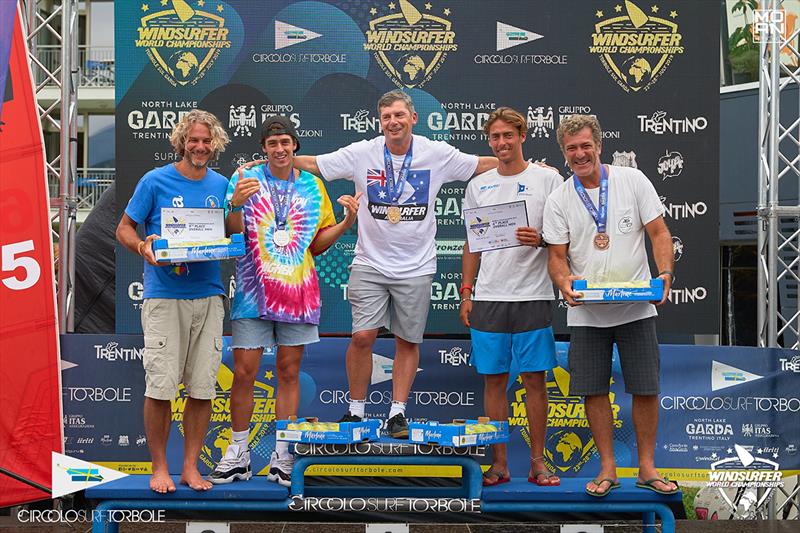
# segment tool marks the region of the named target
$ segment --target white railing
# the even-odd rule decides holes
[[[80,71],[79,82],[79,87],[114,87],[115,62],[114,57],[114,46],[105,47],[81,45],[78,48],[78,67]],[[60,66],[61,56],[60,45],[38,45],[36,49],[39,61],[52,73]],[[42,69],[34,66],[33,70],[37,85],[48,79]]]
[[[78,168],[77,173],[76,186],[77,208],[80,210],[91,210],[97,201],[106,189],[115,182],[116,168]],[[51,199],[59,196],[59,182],[51,180],[49,184],[49,191]]]

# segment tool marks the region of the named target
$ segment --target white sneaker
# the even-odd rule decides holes
[[[247,449],[241,450],[239,445],[235,444],[230,444],[227,449],[225,454],[213,471],[208,477],[209,481],[215,484],[225,484],[230,483],[236,480],[249,480],[252,476],[250,461],[250,453]]]
[[[294,463],[294,456],[290,454],[284,458],[280,458],[277,452],[272,452],[269,467],[267,479],[270,481],[276,482],[281,485],[287,487],[291,487],[291,474]]]

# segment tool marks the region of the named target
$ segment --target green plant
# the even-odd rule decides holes
[[[758,0],[739,0],[730,8],[733,15],[740,11],[745,23],[731,32],[728,42],[728,60],[734,73],[745,75],[748,81],[757,81],[759,71],[759,44],[754,41],[751,23],[747,12],[754,12],[758,7]]]

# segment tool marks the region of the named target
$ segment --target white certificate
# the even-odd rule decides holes
[[[161,208],[161,238],[169,240],[171,245],[183,242],[192,242],[213,241],[225,238],[224,209],[206,208]]]
[[[528,219],[525,201],[516,201],[508,203],[465,209],[463,213],[470,252],[479,252],[521,246],[516,234],[516,228],[528,226]]]

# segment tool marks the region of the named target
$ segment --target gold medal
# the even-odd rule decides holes
[[[594,246],[599,250],[605,250],[609,248],[610,244],[610,239],[607,233],[597,233],[594,237]]]
[[[390,223],[395,224],[401,221],[401,209],[397,206],[389,206],[387,210],[387,218]]]

